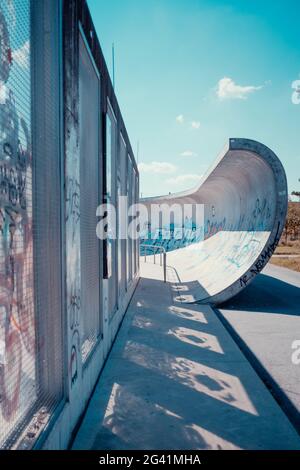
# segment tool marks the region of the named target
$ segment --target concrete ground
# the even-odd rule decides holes
[[[292,347],[293,342],[300,339],[300,273],[273,265],[269,263],[261,274],[244,290],[218,309],[234,334],[238,335],[237,340],[265,381],[269,386],[283,408],[300,431],[300,365],[292,363],[292,354],[296,351]]]
[[[178,293],[183,286],[172,283],[177,280],[172,270],[168,270],[169,283],[162,283],[162,267],[142,263],[142,277],[131,302],[117,338],[88,407],[86,414],[73,444],[73,449],[146,449],[300,449],[300,439],[294,428],[219,319],[215,311],[207,305],[189,305],[180,303]]]

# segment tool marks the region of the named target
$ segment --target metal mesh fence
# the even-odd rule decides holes
[[[32,2],[28,0],[0,0],[0,222],[0,448],[10,447],[19,438],[32,444],[50,415],[50,411],[62,395],[61,330],[61,304],[60,277],[60,191],[55,191],[60,185],[59,178],[57,116],[57,93],[53,93],[53,89],[58,87],[52,68],[54,49],[46,42],[52,38],[47,22],[57,2]],[[38,5],[42,9],[38,19],[40,36],[33,43],[32,19],[34,10]],[[39,50],[38,69],[33,57],[37,57],[35,49],[37,43]],[[47,182],[47,178],[56,180],[52,189]],[[27,425],[31,425],[31,432],[22,433]],[[52,253],[53,265],[48,264]],[[32,135],[38,136],[33,143]],[[51,188],[55,195],[51,199]],[[48,36],[43,33],[47,28]]]
[[[110,103],[108,102],[107,118],[106,123],[106,192],[107,202],[117,208],[117,162],[118,158],[117,149],[117,122]],[[107,241],[107,261],[110,268],[108,271],[108,304],[110,320],[112,319],[117,309],[118,276],[117,272],[118,268],[118,243],[114,236],[109,235]],[[108,225],[108,232],[114,231],[112,220],[109,220]]]
[[[68,301],[63,284],[64,275],[68,279],[73,266],[64,267],[64,178],[61,126],[61,104],[62,99],[60,57],[62,43],[60,35],[60,0],[0,0],[0,448],[20,447],[29,448],[35,443],[46,423],[63,397],[63,371],[72,372],[63,353],[64,324],[67,320],[62,314]],[[102,194],[100,138],[101,126],[100,77],[82,37],[79,42],[79,75],[71,79],[79,79],[80,173],[80,266],[81,276],[80,309],[83,322],[81,359],[85,362],[101,333],[101,245],[96,236],[96,209]],[[117,285],[124,296],[127,281],[132,278],[138,261],[132,251],[138,243],[125,240],[122,244],[114,242],[111,257],[110,312],[112,316],[117,306]],[[133,188],[133,166],[124,141],[117,193],[116,194],[117,126],[111,110],[112,133],[111,138],[111,173],[110,178],[112,203],[119,194],[128,195],[131,204],[137,196],[137,187]]]
[[[30,0],[0,0],[0,179],[0,325],[0,445],[3,446],[8,437],[22,419],[37,397],[35,351],[36,345],[33,279],[32,205],[32,179],[31,130],[30,18]]]
[[[132,185],[133,177],[133,167],[131,159],[129,154],[128,153],[127,174],[127,185],[128,207],[128,211],[129,213],[129,209],[133,203],[133,183]],[[127,269],[127,277],[128,283],[132,280],[133,274],[133,249],[134,243],[131,237],[129,237],[128,240],[127,246],[128,246]],[[132,216],[128,216],[128,224],[131,223]]]
[[[79,92],[80,114],[80,187],[81,191],[80,204],[81,242],[81,309],[83,317],[83,329],[82,354],[83,362],[87,358],[95,343],[100,332],[100,264],[99,241],[96,235],[96,211],[99,201],[99,143],[100,119],[99,78],[94,67],[83,39],[80,34],[79,49],[80,53],[79,70]]]

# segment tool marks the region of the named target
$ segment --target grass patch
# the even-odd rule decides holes
[[[300,240],[293,240],[295,241],[289,240],[287,244],[283,241],[281,240],[280,244],[277,247],[275,251],[275,254],[300,254]]]
[[[275,254],[289,255],[290,254],[299,254],[300,256],[300,247],[294,246],[284,246],[280,245],[282,246],[278,246],[275,251]]]
[[[300,272],[300,258],[280,258],[272,257],[270,261],[273,264],[278,266],[283,267],[296,271]]]

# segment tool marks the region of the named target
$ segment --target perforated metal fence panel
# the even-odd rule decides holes
[[[127,174],[127,185],[128,207],[128,214],[130,213],[129,209],[133,203],[133,191],[132,187],[133,175],[133,167],[131,159],[129,154],[128,153]],[[127,247],[127,280],[128,284],[132,279],[133,275],[132,269],[133,265],[132,266],[133,260],[133,251],[134,243],[133,239],[129,236],[128,238]],[[132,217],[133,216],[129,215],[128,220],[128,226],[132,221]]]
[[[47,0],[40,2],[25,0],[0,0],[0,255],[0,447],[5,448],[11,447],[19,437],[26,447],[32,445],[62,395],[61,298],[61,260],[60,201],[59,131],[58,62],[57,56],[58,24],[51,26],[54,15],[58,16],[58,2]],[[23,434],[27,425],[31,425],[31,432]]]
[[[117,152],[117,122],[110,104],[108,100],[107,110],[106,131],[106,193],[107,203],[112,205],[117,209],[117,161],[118,157]],[[113,222],[112,219],[109,223],[107,246],[107,259],[110,270],[108,278],[108,305],[110,320],[116,311],[117,307],[118,277],[118,244],[116,238],[116,229]]]
[[[96,235],[96,210],[100,200],[99,173],[100,169],[99,160],[100,110],[100,80],[82,35],[80,35],[79,44],[79,96],[80,114],[79,118],[80,124],[80,185],[81,251],[81,309],[83,320],[83,327],[82,356],[84,361],[92,349],[100,333],[100,242]]]
[[[134,268],[133,267],[134,273],[134,275],[136,275],[138,268],[138,258],[139,244],[139,240],[137,236],[134,241],[134,264],[133,262]],[[138,194],[138,189],[139,191],[138,184],[138,178],[137,173],[134,169],[133,176],[134,192],[133,196],[134,204],[137,204],[139,195]],[[137,229],[138,231],[139,227],[137,224]]]
[[[120,163],[121,185],[121,196],[126,198],[127,188],[127,157],[126,144],[121,134],[120,139]],[[123,296],[127,287],[126,270],[127,253],[126,250],[127,244],[127,240],[125,236],[121,241],[121,290],[120,294]],[[119,213],[119,218],[120,222],[123,226],[128,223],[127,210],[127,204],[125,200],[126,206],[121,207]]]
[[[33,271],[32,218],[32,187],[31,120],[30,23],[30,1],[9,2],[0,0],[0,58],[1,62],[0,75],[0,173],[1,177],[0,210],[0,258],[1,279],[0,294],[0,386],[1,402],[0,425],[0,444],[4,444],[13,430],[17,427],[18,423],[30,408],[37,397],[35,352],[36,346]],[[22,16],[22,29],[19,25]]]
[[[108,76],[92,26],[85,1],[61,0],[0,0],[0,448],[16,448],[27,449],[42,445],[57,428],[51,426],[60,415],[65,417],[57,424],[69,430],[66,437],[59,427],[59,445],[65,446],[76,419],[83,411],[89,392],[84,383],[85,377],[97,376],[101,365],[95,363],[97,356],[89,353],[99,347],[102,334],[102,320],[103,243],[96,237],[96,210],[106,192],[109,200],[115,205],[117,196],[128,195],[131,204],[136,198],[130,142]],[[112,240],[110,254],[110,273],[108,285],[110,319],[116,323],[109,323],[107,331],[120,320],[114,315],[125,296],[126,288],[130,291],[136,263],[136,242]],[[103,185],[103,160],[106,140],[108,188]],[[105,137],[102,115],[107,112],[109,126]],[[72,410],[72,424],[65,421],[69,406]],[[118,136],[121,130],[124,138],[119,151]],[[86,375],[81,374],[83,362]],[[66,395],[69,399],[66,412]],[[111,99],[111,106],[105,104]]]

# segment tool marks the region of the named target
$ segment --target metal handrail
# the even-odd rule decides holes
[[[147,262],[147,254],[146,250],[147,248],[151,248],[154,249],[153,252],[154,260],[154,264],[156,264],[156,250],[160,250],[160,266],[163,266],[164,283],[166,283],[166,251],[164,247],[155,245],[145,244],[140,244],[140,248],[144,248],[144,261]],[[149,254],[152,255],[152,253]]]

